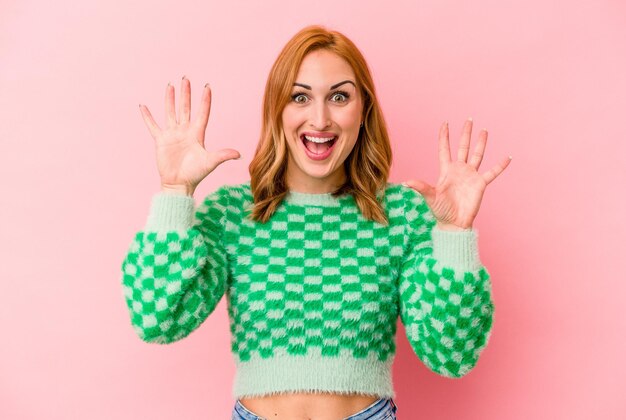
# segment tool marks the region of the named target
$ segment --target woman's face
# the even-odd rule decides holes
[[[316,50],[306,55],[302,62],[293,87],[291,99],[284,109],[282,115],[282,122],[289,152],[286,180],[289,188],[298,192],[319,193],[329,192],[340,186],[345,181],[345,173],[343,163],[352,150],[358,138],[363,109],[362,98],[357,87],[354,73],[348,62],[334,53],[326,50]]]

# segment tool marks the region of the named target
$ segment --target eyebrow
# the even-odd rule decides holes
[[[356,86],[354,82],[350,80],[345,80],[343,81],[331,86],[330,89],[331,90],[336,88],[346,83],[350,83],[354,85],[356,88]],[[311,86],[304,84],[296,82],[295,84],[294,82],[294,86],[299,86],[309,90],[312,90]]]

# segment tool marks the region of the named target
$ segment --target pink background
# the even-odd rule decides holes
[[[566,3],[545,0],[456,2],[452,1],[388,2],[339,1],[127,2],[118,1],[58,2],[3,1],[0,15],[0,148],[1,211],[0,419],[229,419],[234,363],[230,355],[228,322],[224,298],[210,318],[187,339],[167,347],[140,342],[131,327],[120,284],[121,262],[134,233],[144,225],[151,197],[159,188],[153,142],[139,114],[138,103],[146,104],[160,124],[164,121],[163,97],[168,80],[175,84],[177,102],[183,73],[192,81],[192,119],[203,83],[212,83],[213,103],[207,134],[207,148],[234,147],[244,158],[221,165],[197,188],[196,201],[221,184],[247,181],[247,168],[258,140],[263,89],[270,66],[285,42],[304,25],[319,23],[344,32],[359,46],[370,64],[391,134],[395,156],[391,182],[419,177],[433,184],[438,176],[437,134],[441,121],[449,120],[455,155],[463,120],[471,115],[475,122],[472,149],[480,127],[490,130],[483,172],[510,154],[514,161],[487,189],[475,226],[479,230],[481,257],[492,276],[496,313],[492,338],[473,372],[457,381],[429,372],[411,350],[400,322],[394,375],[400,419],[600,419],[625,418],[626,336],[624,255],[626,162],[626,8],[622,1],[575,1]]]

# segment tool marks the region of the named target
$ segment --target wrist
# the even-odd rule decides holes
[[[440,230],[453,231],[465,231],[470,230],[472,229],[472,225],[470,225],[466,227],[454,225],[455,224],[444,223],[437,221],[436,227],[440,229]]]
[[[173,185],[161,184],[161,192],[173,194],[182,195],[193,196],[195,189],[190,186],[180,185]]]

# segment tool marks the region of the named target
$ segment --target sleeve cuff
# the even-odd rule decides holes
[[[158,231],[183,230],[189,229],[192,225],[194,215],[195,203],[194,198],[190,196],[163,192],[159,192],[152,197],[151,205],[149,215],[145,225],[145,231]]]
[[[441,230],[435,225],[432,230],[433,252],[433,258],[437,260],[443,266],[453,268],[455,272],[478,271],[482,264],[479,257],[478,244],[478,232],[475,228],[462,231],[453,231]]]

